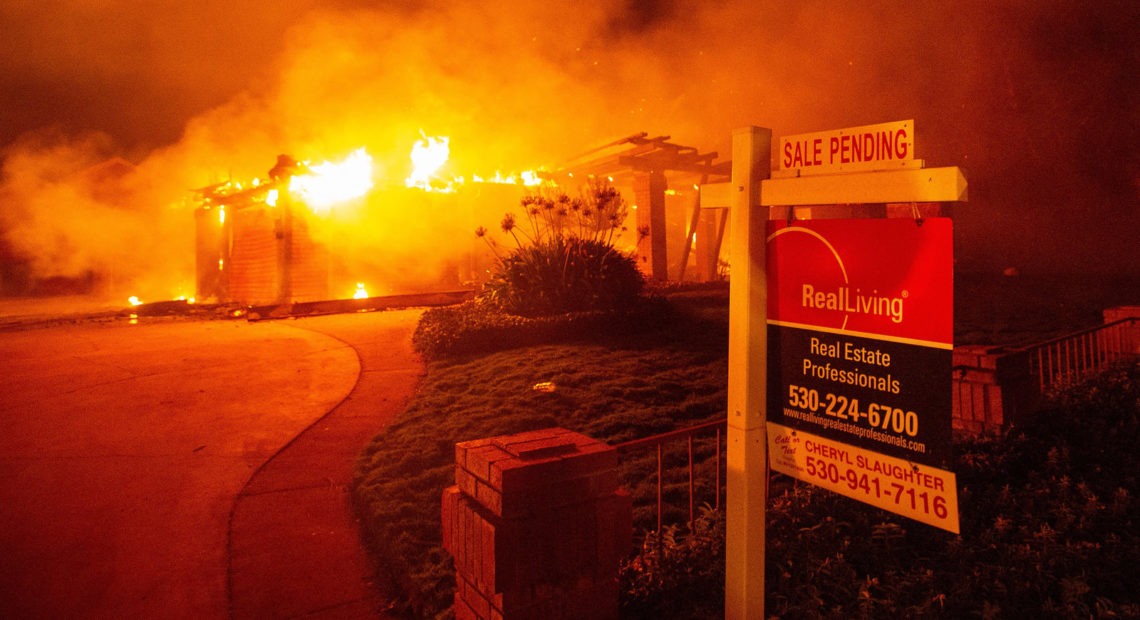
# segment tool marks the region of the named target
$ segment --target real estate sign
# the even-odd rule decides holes
[[[887,219],[770,221],[767,228],[768,452],[772,469],[853,498],[956,533],[959,528],[955,474],[948,470],[951,453],[951,372],[953,324],[952,224],[948,218],[919,219]]]

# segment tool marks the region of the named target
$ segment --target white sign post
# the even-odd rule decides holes
[[[765,591],[766,464],[767,334],[766,228],[767,212],[759,203],[761,181],[770,175],[771,130],[754,127],[734,131],[730,199],[730,262],[731,266],[729,313],[726,526],[726,620],[763,619]]]

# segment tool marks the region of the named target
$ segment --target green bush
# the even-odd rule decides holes
[[[608,337],[619,340],[667,325],[673,320],[673,311],[669,302],[659,297],[640,297],[623,308],[609,311],[580,312],[539,317],[525,317],[505,312],[497,305],[478,298],[455,306],[428,309],[422,316],[413,334],[413,349],[429,360],[481,354],[545,343],[566,342],[586,338]]]
[[[500,229],[514,241],[516,247],[502,256],[497,244],[481,226],[475,234],[485,240],[500,259],[479,297],[512,314],[533,317],[592,311],[610,311],[626,309],[638,299],[644,286],[644,279],[633,256],[618,251],[613,245],[615,238],[625,230],[623,223],[628,211],[620,193],[610,185],[591,180],[577,199],[549,189],[525,196],[521,205],[525,214],[522,220],[509,212],[502,220]]]
[[[622,563],[619,575],[621,586],[620,612],[622,618],[628,620],[656,620],[664,618],[675,620],[701,620],[723,616],[725,545],[725,528],[724,513],[704,504],[689,528],[676,525],[665,526],[660,532],[647,532],[638,553]]]
[[[484,286],[484,297],[498,304],[509,313],[532,317],[574,312],[617,310],[630,308],[641,294],[644,280],[633,258],[600,241],[573,237],[560,237],[542,241],[520,248],[501,260],[490,280]]]

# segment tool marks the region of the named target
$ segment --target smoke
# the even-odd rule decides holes
[[[3,164],[3,185],[0,189],[0,230],[5,231],[5,241],[15,255],[26,258],[32,274],[22,274],[24,282],[9,285],[31,287],[36,279],[66,278],[75,282],[61,291],[41,284],[42,292],[75,292],[90,288],[115,291],[162,290],[162,297],[193,296],[193,246],[185,236],[179,212],[172,207],[164,188],[151,187],[148,177],[123,158],[108,158],[112,152],[110,138],[101,134],[85,134],[77,139],[49,132],[27,137],[8,150]]]
[[[911,3],[882,0],[846,4],[813,0],[786,3],[653,1],[468,3],[451,0],[386,4],[343,0],[329,3],[171,3],[152,12],[128,10],[128,2],[105,2],[95,9],[64,1],[0,9],[11,35],[0,46],[18,61],[4,70],[4,81],[22,88],[4,95],[5,125],[24,126],[51,119],[61,130],[4,148],[0,227],[11,252],[31,259],[39,275],[72,275],[90,270],[115,274],[120,281],[164,282],[167,290],[193,278],[193,215],[183,203],[190,189],[229,179],[263,178],[279,152],[314,161],[337,159],[364,145],[375,159],[377,191],[399,186],[410,171],[409,150],[422,133],[451,137],[452,157],[443,173],[468,177],[556,165],[575,153],[640,130],[728,157],[732,129],[761,124],[781,135],[915,118],[917,156],[933,166],[956,165],[967,169],[971,202],[956,211],[961,264],[990,270],[1009,265],[1047,270],[1123,268],[1134,243],[1118,231],[1138,228],[1138,58],[1131,40],[1140,23],[1134,2]],[[381,206],[392,220],[338,228],[343,247],[382,249],[374,264],[434,271],[457,260],[437,234],[498,221],[460,222],[439,205],[392,192]],[[114,195],[96,192],[72,176],[116,153],[134,161]],[[83,129],[99,129],[115,138],[91,138]]]

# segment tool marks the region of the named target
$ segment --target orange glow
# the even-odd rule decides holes
[[[326,212],[335,204],[364,196],[373,187],[372,174],[372,157],[361,147],[339,163],[326,162],[309,166],[310,173],[295,176],[290,179],[289,190],[298,196],[316,212]]]
[[[365,299],[369,297],[369,295],[363,283],[356,283],[356,289],[353,295],[353,299]]]
[[[143,302],[136,296],[130,296],[128,301],[131,306],[140,306]]]

